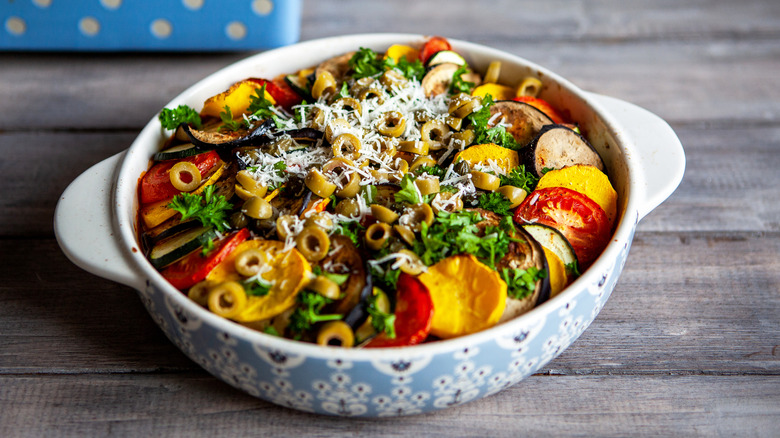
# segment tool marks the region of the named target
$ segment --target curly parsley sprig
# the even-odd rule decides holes
[[[197,111],[186,105],[179,105],[177,108],[173,109],[166,108],[162,109],[158,117],[164,129],[172,130],[176,129],[181,123],[186,123],[194,125],[196,128],[201,129],[201,119]]]
[[[199,221],[206,227],[213,227],[220,232],[224,231],[228,228],[227,221],[227,213],[234,207],[226,200],[224,196],[215,194],[215,186],[209,184],[201,194],[182,193],[174,197],[168,207],[180,213],[183,221],[193,218]]]

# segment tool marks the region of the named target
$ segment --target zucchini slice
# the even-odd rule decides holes
[[[575,252],[564,235],[554,228],[541,224],[526,224],[521,227],[544,247],[556,254],[563,262],[567,267],[571,266],[575,266],[578,261]]]
[[[449,50],[444,50],[438,52],[431,56],[426,64],[428,67],[444,63],[452,63],[461,66],[467,64],[466,60],[459,54],[453,51]]]
[[[160,161],[185,158],[199,154],[207,151],[206,149],[197,146],[191,143],[178,145],[157,153],[152,157],[156,161]]]
[[[311,99],[311,94],[309,89],[308,82],[306,78],[301,78],[296,74],[292,74],[285,76],[285,82],[297,93],[304,98]]]
[[[212,240],[216,237],[216,233],[213,228],[199,227],[195,229],[183,232],[160,242],[151,250],[149,259],[155,268],[160,269],[169,265],[202,247],[207,240]]]

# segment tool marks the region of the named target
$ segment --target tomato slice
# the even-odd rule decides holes
[[[547,101],[536,97],[528,96],[520,96],[513,98],[514,101],[523,102],[528,104],[538,109],[543,112],[552,119],[553,123],[560,124],[566,123],[566,119],[561,116]]]
[[[451,46],[447,39],[439,36],[434,36],[425,43],[420,51],[419,57],[423,64],[425,64],[431,56],[440,51],[451,50]]]
[[[292,106],[300,104],[303,98],[295,91],[291,88],[283,78],[275,79],[271,81],[259,78],[250,78],[249,80],[261,85],[266,84],[266,90],[273,98],[276,102],[276,105],[282,106],[285,110],[290,111]]]
[[[215,244],[215,248],[204,257],[201,250],[193,252],[184,258],[164,269],[161,273],[172,285],[181,290],[188,289],[197,283],[205,279],[208,274],[218,265],[241,243],[248,239],[250,234],[248,229],[244,228],[224,238]]]
[[[514,221],[521,225],[530,222],[534,222],[550,226],[561,232],[570,243],[577,257],[581,267],[587,267],[603,250],[609,242],[611,236],[609,219],[603,209],[594,201],[583,194],[564,187],[551,187],[535,190],[515,209]]]
[[[394,325],[396,337],[392,339],[388,338],[384,333],[376,337],[367,344],[364,348],[377,348],[405,346],[418,344],[424,341],[428,336],[433,318],[433,303],[427,288],[417,277],[403,273],[401,273],[398,280],[397,285],[395,316],[396,316]]]
[[[208,173],[220,160],[219,155],[214,151],[209,151],[194,156],[185,158],[181,160],[169,160],[157,163],[150,168],[142,178],[140,188],[140,201],[144,204],[160,201],[171,198],[182,192],[174,187],[170,180],[169,171],[176,163],[184,161],[193,163],[199,170],[203,179]]]

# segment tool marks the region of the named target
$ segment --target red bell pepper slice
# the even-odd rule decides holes
[[[260,84],[266,84],[266,91],[272,96],[276,103],[276,105],[283,107],[286,111],[291,111],[292,106],[300,104],[303,98],[295,91],[291,88],[283,78],[275,79],[271,81],[259,78],[249,78],[250,81]]]
[[[173,286],[181,290],[186,290],[201,281],[241,243],[245,241],[249,238],[250,234],[249,229],[243,228],[242,229],[224,238],[215,244],[215,248],[204,257],[201,250],[195,251],[184,258],[164,269],[161,273]]]
[[[440,51],[451,50],[451,46],[447,39],[439,36],[434,36],[427,41],[423,46],[419,53],[419,57],[423,64],[425,64],[431,56]]]
[[[199,154],[179,160],[169,160],[160,162],[152,166],[141,179],[140,192],[140,200],[143,204],[160,201],[171,198],[176,195],[182,192],[176,189],[171,183],[169,173],[172,167],[177,163],[183,161],[187,161],[193,163],[199,170],[203,179],[208,173],[220,160],[219,155],[214,151],[209,151],[204,153]]]
[[[405,346],[419,344],[427,338],[430,331],[434,311],[433,302],[426,286],[415,276],[401,273],[397,283],[397,288],[394,325],[396,337],[391,339],[382,333],[369,342],[364,348],[377,348]]]

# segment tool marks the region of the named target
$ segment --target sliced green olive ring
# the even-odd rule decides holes
[[[336,184],[332,183],[326,176],[321,173],[319,169],[314,168],[309,171],[304,180],[305,185],[315,194],[323,198],[327,198],[334,193],[337,188]]]
[[[450,129],[442,120],[430,120],[423,125],[420,130],[422,140],[428,142],[431,150],[439,150],[445,146],[444,142],[445,138],[450,131]]]
[[[239,274],[245,277],[250,277],[254,276],[260,272],[262,268],[266,263],[266,258],[264,253],[255,248],[250,248],[237,255],[234,261],[234,267]]]
[[[336,214],[342,215],[346,217],[353,218],[360,216],[360,207],[357,201],[353,198],[349,198],[341,201],[336,205],[335,210]]]
[[[397,143],[397,139],[392,138],[388,137],[380,136],[376,141],[375,146],[380,154],[386,156],[393,156],[397,153],[396,147]]]
[[[391,226],[386,223],[378,222],[371,225],[366,229],[365,238],[366,245],[371,249],[377,251],[382,248],[390,237],[391,233]]]
[[[238,184],[236,187],[237,194],[245,200],[253,196],[263,197],[266,195],[268,187],[253,178],[249,172],[245,170],[241,170],[236,175],[236,180]],[[245,198],[242,195],[246,196],[247,194],[252,195]],[[242,191],[239,193],[239,186]]]
[[[361,89],[357,92],[356,96],[360,101],[366,100],[372,98],[376,98],[378,104],[384,103],[384,96],[382,90],[373,86],[369,86]]]
[[[220,316],[227,318],[232,318],[238,315],[244,309],[247,299],[246,293],[243,286],[239,283],[235,281],[227,281],[219,284],[211,289],[208,298],[208,307],[210,311]]]
[[[509,185],[505,185],[498,188],[496,191],[501,194],[508,199],[511,203],[510,208],[514,208],[520,205],[527,195],[527,193],[524,189]]]
[[[393,169],[394,177],[399,180],[409,171],[409,163],[404,159],[399,157],[394,160],[390,166]]]
[[[337,110],[339,109],[348,108],[360,115],[362,115],[362,105],[357,99],[349,97],[343,97],[338,99],[333,103],[332,107]]]
[[[434,193],[438,193],[440,190],[440,186],[439,177],[427,177],[423,178],[418,178],[414,181],[418,189],[423,196]]]
[[[454,166],[453,168],[454,172],[458,173],[460,175],[465,175],[469,173],[470,171],[470,165],[467,161],[463,160],[459,160]]]
[[[428,155],[429,150],[430,146],[427,141],[417,140],[412,140],[408,141],[400,141],[398,150],[418,155]]]
[[[432,119],[433,117],[432,113],[430,111],[422,109],[419,109],[414,111],[413,115],[416,122],[420,123],[424,123]]]
[[[363,90],[374,85],[375,79],[370,77],[365,77],[357,80],[354,83],[349,89],[349,94],[353,96],[358,96],[362,90]]]
[[[336,93],[337,84],[333,75],[328,71],[322,71],[316,78],[311,90],[312,97],[316,99],[323,97],[327,97]]]
[[[311,215],[312,216],[307,217],[304,223],[304,226],[316,226],[321,228],[326,231],[330,231],[333,227],[334,223],[329,213],[323,212],[319,212]]]
[[[463,118],[461,118],[450,116],[446,116],[444,121],[448,126],[454,130],[458,131],[460,130],[462,126]]]
[[[463,208],[463,202],[460,196],[456,196],[456,194],[451,192],[440,192],[435,196],[431,202],[431,206],[435,213],[437,214],[442,211],[450,213],[464,209]]]
[[[335,346],[347,348],[354,346],[354,334],[351,327],[343,321],[331,321],[324,324],[320,329],[317,335],[317,344],[324,346]]]
[[[376,204],[372,204],[370,207],[373,216],[379,221],[388,224],[392,224],[398,219],[399,215],[392,210],[382,205]]]
[[[335,300],[339,298],[341,294],[341,291],[337,283],[324,276],[318,276],[308,284],[307,288],[323,296],[332,300]]]
[[[208,307],[208,298],[210,291],[217,283],[212,280],[204,280],[197,283],[191,287],[188,291],[188,297],[198,304],[204,307]]]
[[[335,191],[335,196],[342,198],[350,198],[356,196],[360,190],[360,186],[359,184],[361,180],[360,175],[354,171],[345,171],[338,167],[335,171],[337,174],[337,178],[342,188]]]
[[[195,164],[187,161],[181,161],[172,166],[169,173],[170,180],[174,188],[183,192],[190,192],[196,189],[201,183],[202,179],[200,171]]]
[[[379,80],[382,85],[391,90],[395,87],[402,87],[408,83],[408,79],[396,70],[392,69],[384,72]]]
[[[474,142],[475,138],[475,134],[472,129],[467,129],[461,132],[453,133],[451,136],[451,142],[453,139],[457,142],[456,146],[463,148],[470,145]]]
[[[406,125],[406,120],[400,112],[396,111],[388,111],[381,115],[377,122],[376,128],[378,132],[386,136],[395,138],[400,136],[404,133]]]
[[[264,199],[259,197],[253,197],[244,202],[241,211],[247,216],[256,219],[269,219],[273,214],[273,210],[270,203]]]
[[[532,77],[525,77],[521,82],[518,87],[515,95],[519,97],[523,96],[527,96],[536,97],[539,93],[543,85],[539,79]]]
[[[461,93],[450,101],[448,111],[451,116],[459,118],[464,118],[476,110],[481,106],[481,100],[477,97],[471,96],[464,93]]]
[[[415,158],[410,167],[410,171],[414,173],[418,168],[423,167],[432,167],[438,164],[436,160],[435,160],[429,156],[419,156]]]
[[[297,249],[308,261],[313,262],[321,260],[327,255],[330,245],[330,240],[326,232],[321,228],[313,226],[303,228],[296,238],[296,245]]]
[[[418,204],[410,208],[403,214],[399,220],[399,223],[408,227],[415,232],[419,232],[421,228],[421,224],[424,222],[429,226],[433,223],[434,217],[433,211],[430,205],[426,203]]]
[[[403,241],[409,245],[413,245],[415,240],[415,235],[413,231],[407,226],[403,225],[393,225],[393,229],[396,233]]]
[[[331,143],[333,156],[336,157],[345,157],[354,160],[360,157],[361,141],[358,137],[350,133],[342,133],[335,138]]]
[[[399,269],[403,272],[407,274],[414,275],[418,275],[425,270],[425,266],[420,258],[414,252],[404,249],[398,252],[405,256],[402,263],[400,264]]]
[[[286,240],[291,234],[293,225],[297,222],[297,217],[292,215],[281,215],[277,218],[276,223],[276,229],[277,235],[280,240]]]
[[[352,128],[351,124],[347,120],[342,118],[337,118],[339,119],[334,119],[329,122],[325,131],[324,135],[327,141],[332,144],[338,135],[347,132]]]
[[[482,190],[489,191],[494,191],[499,188],[500,184],[500,178],[492,174],[480,171],[472,171],[468,173],[471,175],[471,180],[475,187]]]
[[[483,83],[497,83],[500,76],[501,66],[501,61],[492,61],[489,65],[484,77]]]
[[[326,121],[326,113],[319,108],[315,107],[310,111],[311,127],[314,129],[321,131],[327,127],[325,125]]]

